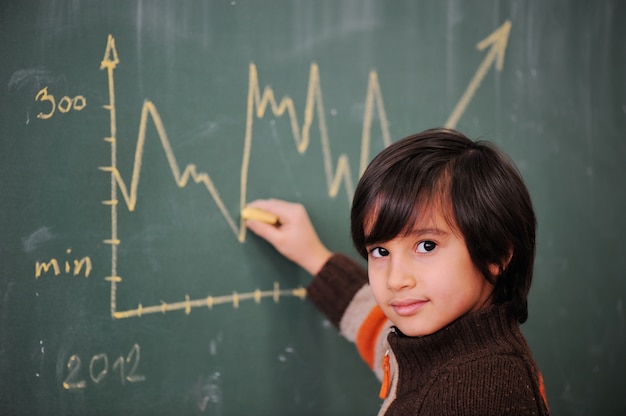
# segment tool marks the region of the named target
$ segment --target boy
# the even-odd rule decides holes
[[[368,263],[367,272],[346,256],[331,253],[320,241],[302,205],[275,200],[260,200],[250,204],[280,217],[279,227],[248,220],[247,226],[315,277],[308,289],[309,297],[347,339],[355,343],[362,357],[382,380],[381,397],[385,399],[379,415],[549,415],[540,373],[519,327],[527,318],[527,296],[531,283],[534,258],[536,221],[530,197],[521,177],[510,160],[489,143],[472,141],[454,130],[434,129],[407,137],[389,146],[373,159],[360,180],[354,195],[351,212],[351,232],[354,245]]]

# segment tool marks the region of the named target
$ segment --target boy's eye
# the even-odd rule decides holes
[[[384,257],[389,255],[389,251],[382,247],[376,247],[370,250],[370,255],[374,258],[379,258]]]
[[[427,240],[427,241],[420,242],[417,247],[417,252],[424,253],[430,252],[431,251],[435,249],[437,245],[435,242]]]

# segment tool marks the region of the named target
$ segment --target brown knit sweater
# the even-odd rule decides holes
[[[380,415],[549,415],[540,373],[516,321],[508,317],[503,306],[494,306],[466,315],[435,333],[422,337],[406,337],[393,328],[376,305],[367,287],[367,271],[344,255],[334,255],[323,268],[308,288],[309,297],[347,339],[355,343],[363,358],[380,378],[386,378],[381,394],[386,398],[380,410]],[[384,354],[389,356],[389,370],[386,376],[381,368]]]

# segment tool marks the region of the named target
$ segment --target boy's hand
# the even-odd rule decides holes
[[[270,243],[284,256],[304,269],[312,275],[316,275],[333,254],[323,245],[316,232],[303,205],[275,199],[252,201],[248,206],[258,208],[269,212],[279,217],[280,225],[276,226],[253,220],[247,220],[246,225],[250,230]]]

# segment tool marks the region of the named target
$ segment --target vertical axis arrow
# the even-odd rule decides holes
[[[115,45],[115,40],[111,34],[108,34],[107,43],[104,56],[100,66],[100,70],[106,69],[108,77],[109,97],[109,104],[102,106],[111,112],[110,123],[110,137],[116,137],[116,128],[115,105],[115,94],[113,73],[119,61]]]

